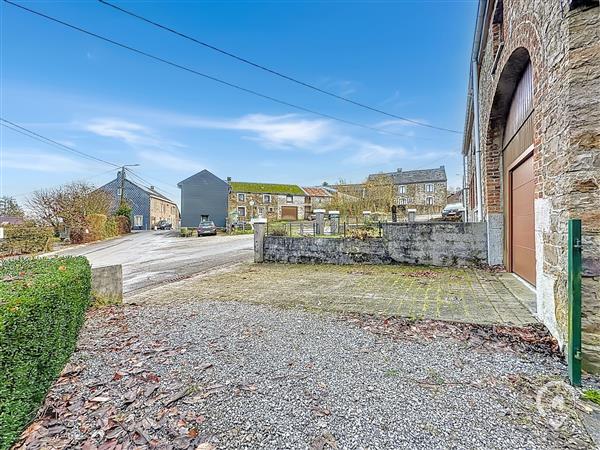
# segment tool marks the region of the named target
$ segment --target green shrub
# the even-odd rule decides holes
[[[126,201],[122,201],[115,212],[116,217],[117,216],[122,216],[131,219],[132,212],[132,208]]]
[[[180,228],[180,236],[183,237],[190,237],[194,235],[195,229],[193,228],[184,227]]]
[[[116,215],[115,218],[117,225],[117,233],[120,235],[126,234],[130,232],[131,230],[131,225],[129,217],[121,215]]]
[[[104,238],[114,237],[115,236],[119,235],[118,230],[118,226],[117,221],[115,217],[108,217],[105,224],[104,234]]]
[[[0,268],[0,449],[8,449],[17,438],[24,427],[33,419],[49,388],[58,376],[74,350],[78,332],[84,320],[84,315],[90,299],[91,283],[91,270],[86,258],[61,257],[63,258],[18,259],[2,262]]]
[[[0,240],[0,255],[15,255],[28,254],[51,250],[53,233],[51,228],[36,226],[32,224],[26,224],[22,225],[9,225],[4,227],[4,235],[5,239]]]
[[[103,214],[91,214],[86,217],[86,221],[88,232],[85,241],[90,242],[100,240],[105,237],[106,228],[107,216]]]

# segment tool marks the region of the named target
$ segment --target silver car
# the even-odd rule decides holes
[[[217,229],[215,225],[212,221],[204,221],[199,223],[199,225],[197,229],[197,234],[200,238],[200,236],[211,235],[216,235],[217,233]]]

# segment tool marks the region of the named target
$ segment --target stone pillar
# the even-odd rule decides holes
[[[254,262],[260,263],[264,262],[264,243],[267,223],[267,219],[263,218],[258,218],[253,220],[254,234]]]
[[[121,304],[123,301],[123,286],[122,265],[113,265],[111,266],[92,267],[91,285],[92,297],[96,306],[104,306],[116,304]]]
[[[316,209],[312,212],[314,212],[316,216],[316,235],[320,235],[324,234],[324,220],[325,210],[323,209]]]
[[[498,266],[503,265],[504,239],[503,240],[504,232],[504,218],[502,213],[489,213],[487,216],[487,242],[488,264],[490,266]]]
[[[415,222],[416,220],[416,209],[407,209],[407,218],[408,222]]]
[[[340,215],[339,211],[329,211],[329,215],[331,222],[331,234],[335,235],[339,233],[339,223]]]

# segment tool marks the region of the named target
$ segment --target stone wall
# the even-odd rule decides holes
[[[484,265],[487,257],[486,228],[484,223],[383,223],[383,237],[363,240],[350,238],[326,238],[266,236],[264,242],[264,260],[272,262],[350,264],[360,263],[367,264],[382,264],[405,263],[441,266],[475,266]]]
[[[533,128],[535,188],[535,228],[537,315],[563,346],[567,337],[567,226],[569,218],[581,218],[583,223],[583,253],[589,267],[597,267],[600,256],[600,11],[598,1],[566,2],[539,0],[504,0],[501,23],[487,23],[484,27],[487,37],[482,56],[479,82],[480,100],[480,136],[482,156],[483,200],[484,217],[506,212],[502,141],[507,110],[517,78],[529,60],[533,69]],[[584,356],[588,368],[600,369],[600,299],[597,294],[600,290],[599,274],[588,274],[583,281],[583,298]],[[467,183],[474,177],[473,155],[467,154]],[[488,1],[490,7],[503,3]],[[503,40],[502,48],[497,41],[501,35]]]

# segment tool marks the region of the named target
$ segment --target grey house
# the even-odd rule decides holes
[[[227,215],[227,202],[229,190],[229,186],[227,182],[219,178],[207,170],[203,170],[178,183],[178,186],[181,190],[181,227],[196,227],[201,220],[212,220],[217,227],[225,227]]]
[[[139,230],[148,230],[153,228],[159,221],[164,220],[170,223],[176,228],[179,221],[179,209],[175,203],[157,191],[153,186],[147,187],[141,186],[126,178],[121,184],[121,171],[118,171],[116,178],[99,188],[109,193],[113,199],[113,211],[117,208],[120,202],[121,196],[121,186],[123,186],[123,198],[132,208],[132,217],[130,217],[132,229]]]

